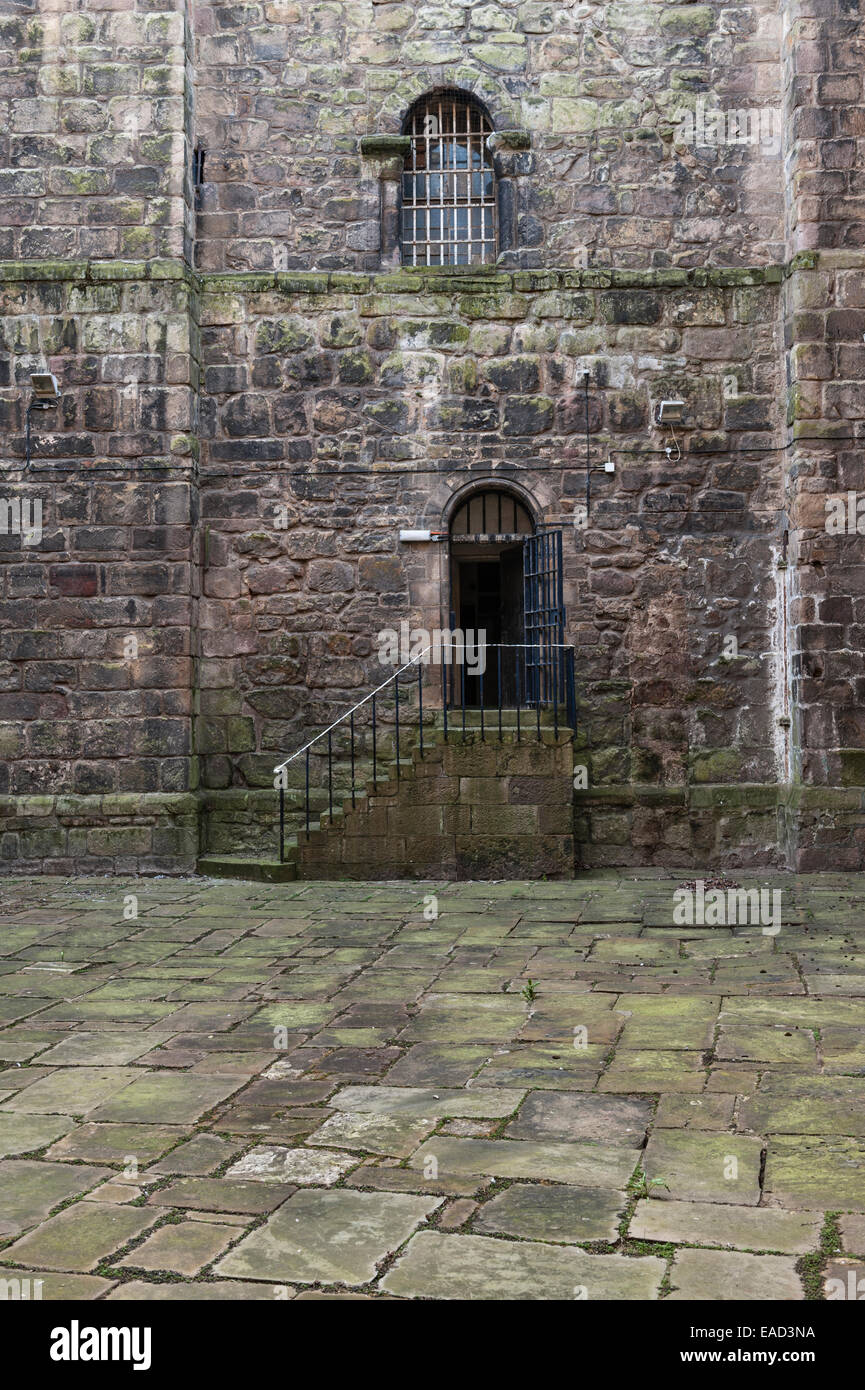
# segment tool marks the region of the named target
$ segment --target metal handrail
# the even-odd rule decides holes
[[[536,739],[541,742],[541,707],[549,706],[553,708],[554,735],[558,737],[560,704],[570,728],[576,731],[576,706],[574,648],[571,644],[549,642],[542,640],[525,643],[484,643],[475,649],[485,653],[491,648],[497,651],[496,679],[499,739],[503,737],[503,675],[502,654],[503,650],[533,653],[531,684],[526,669],[521,687],[519,660],[514,667],[517,741],[522,741],[521,708],[535,708]],[[378,784],[378,764],[376,699],[388,687],[393,685],[395,700],[396,777],[400,779],[400,675],[416,667],[418,671],[418,724],[420,752],[423,756],[423,660],[436,644],[430,644],[389,676],[347,711],[274,768],[275,779],[297,758],[306,754],[304,808],[305,839],[310,838],[310,750],[323,740],[327,739],[327,802],[329,814],[333,818],[333,731],[348,721],[350,733],[351,801],[356,806],[355,713],[371,702],[372,780],[374,789]],[[448,708],[460,706],[462,740],[466,740],[466,667],[462,661],[459,700],[455,698],[452,678],[449,701],[446,668],[454,665],[453,653],[467,650],[465,640],[450,645],[451,660],[442,660],[442,704],[445,742],[449,741]],[[280,863],[285,861],[285,782],[283,778],[279,783],[279,825]],[[478,680],[481,740],[485,742],[487,734],[484,670],[468,678]]]
[[[416,658],[410,661],[401,667],[338,719],[280,764],[274,768],[274,773],[280,772],[290,763],[341,724],[388,685],[392,683],[402,672],[417,664],[425,654],[433,649],[432,643]]]

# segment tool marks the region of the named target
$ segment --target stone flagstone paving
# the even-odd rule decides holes
[[[0,1280],[42,1279],[44,1299],[417,1299],[796,1300],[823,1296],[823,1281],[865,1256],[865,875],[730,877],[732,887],[781,889],[781,927],[675,925],[675,891],[695,873],[596,872],[571,883],[239,883],[198,879],[0,881]]]

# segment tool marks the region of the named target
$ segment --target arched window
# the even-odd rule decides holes
[[[402,183],[402,264],[438,266],[492,263],[496,256],[496,190],[492,159],[486,139],[493,129],[483,107],[472,97],[450,88],[424,97],[411,108],[404,130],[411,138],[411,148],[406,157]]]

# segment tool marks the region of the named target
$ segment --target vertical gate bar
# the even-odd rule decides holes
[[[558,646],[553,646],[552,668],[552,730],[558,742],[559,734],[559,668],[560,652]]]
[[[373,764],[373,791],[377,791],[377,740],[376,717],[376,697],[373,693],[372,700],[372,742]]]
[[[540,629],[541,633],[541,645],[539,678],[540,690],[539,701],[546,703],[548,698],[547,679],[549,656],[548,633],[548,537],[545,532],[541,537],[540,576],[540,589],[539,604],[541,611]]]
[[[328,786],[329,814],[332,823],[333,813],[332,767],[332,733],[328,731]]]
[[[536,621],[535,625],[538,644],[536,657],[537,663],[537,668],[534,674],[537,689],[533,692],[536,696],[536,703],[540,703],[542,691],[542,684],[541,665],[543,657],[543,608],[542,585],[543,553],[543,539],[541,534],[537,542],[536,573]]]
[[[532,605],[531,646],[528,655],[530,665],[526,673],[527,698],[533,705],[536,695],[536,641],[538,629],[539,614],[538,603],[538,559],[539,541],[536,536],[532,548],[533,553],[532,566]]]
[[[543,700],[544,704],[548,703],[549,693],[548,687],[549,681],[549,600],[548,596],[549,586],[548,558],[549,544],[549,538],[546,532],[543,538],[542,553],[542,594],[541,598],[542,612],[543,651],[542,656],[542,678]]]
[[[481,741],[485,742],[484,707],[484,677],[486,662],[486,644],[484,644],[484,655],[480,669],[479,674],[480,712],[480,721]]]
[[[280,863],[284,863],[284,833],[285,811],[285,793],[283,776],[284,776],[282,769],[280,775],[279,798],[279,819],[280,823],[279,840],[279,859]]]
[[[465,689],[465,649],[463,646],[463,657],[460,670],[461,676],[461,692],[462,714],[462,737],[464,743],[466,736],[466,712]]]
[[[544,566],[544,584],[545,590],[544,597],[545,623],[547,634],[547,649],[544,674],[545,680],[545,702],[549,704],[551,677],[551,666],[552,654],[550,644],[551,575],[551,536],[548,532],[544,538],[545,561]]]
[[[534,642],[534,558],[538,540],[531,536],[526,542],[526,642]],[[524,657],[526,680],[526,706],[531,705],[531,692],[530,672],[533,661],[533,654],[527,645]]]
[[[447,670],[448,664],[444,657],[444,648],[442,648],[442,692],[444,741],[448,742],[448,701],[447,678]]]
[[[421,758],[423,758],[424,751],[423,736],[423,699],[422,676],[422,665],[419,659],[418,664],[418,691],[419,713],[419,749]]]
[[[588,371],[583,373],[584,387],[585,419],[585,468],[586,472],[585,483],[585,501],[587,526],[590,509],[591,492],[590,449],[589,406],[589,383],[590,375]]]
[[[547,537],[547,557],[546,576],[547,598],[546,615],[548,638],[548,660],[547,665],[548,699],[552,698],[555,654],[554,652],[555,636],[554,587],[555,574],[553,558],[554,548],[554,539],[551,532]]]
[[[561,539],[559,535],[558,547],[558,596],[557,600],[558,606],[558,638],[561,657],[560,662],[560,693],[562,701],[565,702],[566,672],[566,651],[564,643],[564,617],[563,594],[563,582],[562,573],[563,567]]]
[[[309,782],[309,766],[310,754],[308,748],[306,752],[305,785],[305,828],[306,840],[308,841],[310,837],[310,805]]]
[[[355,740],[354,717],[354,711],[352,711],[350,717],[350,746],[351,768],[351,792],[352,806],[354,809],[356,804],[355,797]]]

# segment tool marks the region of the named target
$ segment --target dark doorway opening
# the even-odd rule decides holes
[[[465,674],[465,700],[470,707],[481,704],[481,679],[483,679],[483,703],[500,703],[506,707],[517,702],[517,668],[524,629],[523,606],[523,571],[521,546],[502,548],[498,555],[458,559],[455,564],[456,624],[465,634],[471,633],[473,642],[484,641],[490,646],[483,675]]]
[[[525,701],[524,676],[524,538],[534,533],[534,525],[526,508],[508,492],[490,490],[472,495],[456,512],[451,525],[450,604],[450,626],[470,635],[473,642],[484,641],[490,647],[482,674],[463,666],[452,671],[453,698],[471,707],[483,704],[509,706]]]

